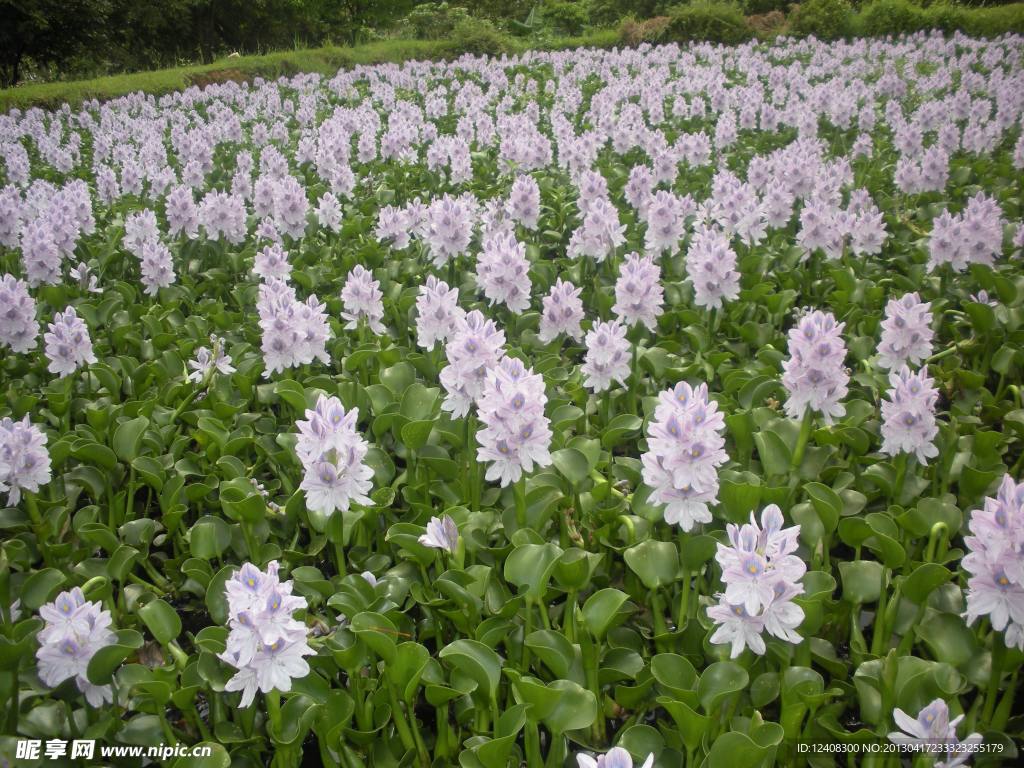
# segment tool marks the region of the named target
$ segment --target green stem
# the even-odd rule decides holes
[[[38,507],[36,495],[31,492],[26,492],[25,496],[26,504],[36,537],[38,546],[45,565],[50,568],[51,563],[46,526]]]
[[[399,701],[393,686],[389,681],[386,687],[389,701],[392,711],[392,719],[401,742],[407,752],[418,752],[415,741],[404,712]]]
[[[527,522],[526,483],[526,477],[524,472],[514,484],[516,515],[517,524],[518,528],[527,528]]]
[[[791,466],[791,470],[795,472],[801,467],[807,444],[810,437],[813,424],[813,411],[808,407],[804,414],[797,443],[792,456]]]
[[[893,504],[899,504],[902,497],[904,484],[906,477],[908,465],[909,454],[905,453],[899,453],[895,459],[896,476],[892,500]]]
[[[1001,680],[1006,650],[1001,633],[995,630],[992,635],[991,669],[982,712],[982,724],[987,727],[991,722],[999,692],[999,685]]]

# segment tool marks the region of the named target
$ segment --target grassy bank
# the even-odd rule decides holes
[[[333,47],[275,52],[270,54],[224,58],[207,65],[197,65],[102,77],[86,80],[28,84],[0,90],[0,111],[33,106],[54,107],[66,102],[74,106],[93,98],[107,100],[137,91],[160,95],[190,87],[232,79],[243,80],[259,76],[271,78],[305,72],[332,74],[342,67],[419,59],[449,58],[459,53],[448,41],[416,40],[389,40],[350,47]],[[603,30],[581,37],[555,39],[543,47],[554,49],[588,46],[610,46],[618,43],[618,33],[614,30]],[[529,47],[524,43],[520,49]]]

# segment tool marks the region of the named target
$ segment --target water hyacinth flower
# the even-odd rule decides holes
[[[257,308],[262,336],[262,349],[265,365],[264,377],[268,378],[273,373],[319,360],[325,363],[331,362],[325,345],[331,334],[324,303],[318,301],[315,294],[309,296],[305,302],[298,301],[294,288],[275,277],[260,285]]]
[[[792,600],[805,591],[799,582],[806,571],[806,564],[794,553],[798,547],[799,525],[784,528],[784,517],[777,505],[769,505],[762,510],[760,526],[751,512],[751,522],[742,526],[727,524],[727,530],[730,546],[717,544],[716,560],[721,568],[725,592],[718,595],[720,604],[708,608],[708,616],[719,626],[709,640],[712,644],[731,644],[730,656],[736,659],[747,647],[760,656],[766,652],[764,632],[792,644],[800,643],[803,639],[795,630],[804,620],[804,610]]]
[[[378,334],[385,332],[384,324],[380,321],[384,318],[383,294],[378,280],[374,280],[372,274],[361,265],[356,265],[349,273],[340,296],[344,306],[341,317],[349,322],[345,326],[346,330],[356,329],[361,321],[365,321],[373,333]]]
[[[20,422],[7,417],[0,419],[0,493],[7,493],[7,505],[12,506],[19,504],[22,489],[34,493],[51,480],[51,461],[46,445],[48,436],[31,422],[27,413]]]
[[[609,389],[615,380],[624,386],[631,372],[631,346],[626,337],[626,329],[618,320],[610,322],[597,322],[586,335],[585,339],[587,350],[581,370],[584,375],[584,385],[596,393]]]
[[[512,186],[506,206],[509,217],[527,229],[534,230],[538,224],[540,213],[540,190],[536,180],[529,176],[522,175],[517,177]]]
[[[660,281],[661,274],[651,255],[641,256],[635,252],[626,256],[621,268],[615,287],[616,302],[611,309],[627,327],[642,323],[648,330],[655,331],[657,324],[657,319],[663,312],[663,288]]]
[[[625,242],[625,225],[621,224],[617,210],[606,198],[598,198],[590,203],[581,225],[573,232],[566,254],[572,258],[590,257],[599,263],[604,261],[616,248]]]
[[[145,287],[144,294],[152,296],[157,295],[159,288],[169,286],[175,282],[172,256],[169,248],[160,241],[156,240],[143,243],[141,247],[140,263],[141,281]]]
[[[582,289],[558,277],[549,292],[542,300],[543,307],[538,336],[542,342],[549,343],[563,333],[576,341],[582,340],[583,334],[581,323],[584,316],[584,310],[580,296]]]
[[[315,653],[308,643],[306,625],[293,617],[294,612],[308,607],[305,597],[292,594],[292,582],[279,580],[277,561],[271,561],[265,573],[251,563],[245,563],[225,584],[225,595],[227,599],[229,632],[225,651],[218,657],[238,670],[225,685],[225,691],[242,691],[240,707],[247,707],[253,702],[256,692],[290,691],[293,679],[304,678],[311,670],[304,657]]]
[[[99,286],[97,275],[91,274],[90,267],[84,262],[79,262],[77,265],[69,270],[69,276],[77,283],[79,288],[89,293],[100,293],[103,291]]]
[[[739,274],[736,269],[737,257],[726,235],[716,228],[702,226],[695,232],[686,256],[685,265],[687,277],[694,287],[695,294],[694,301],[697,306],[712,308],[718,308],[727,300],[734,300],[739,294]]]
[[[634,768],[632,758],[629,752],[621,747],[614,747],[605,754],[595,758],[585,754],[576,755],[578,768]],[[638,768],[654,768],[654,755],[652,752]]]
[[[471,241],[476,218],[474,209],[466,199],[446,195],[431,203],[426,213],[424,238],[429,246],[431,258],[435,267],[441,267],[451,259],[466,251]]]
[[[971,755],[970,746],[982,743],[983,737],[977,733],[970,734],[961,742],[957,736],[956,731],[958,725],[964,718],[963,713],[950,721],[948,704],[938,697],[921,710],[915,718],[899,708],[893,710],[893,719],[897,727],[902,730],[890,732],[887,736],[892,743],[904,745],[919,745],[925,748],[945,745],[945,750],[941,754],[949,758],[939,760],[934,763],[935,768],[952,768],[965,764]]]
[[[431,517],[426,527],[426,533],[419,537],[418,542],[424,546],[443,550],[455,555],[458,547],[459,532],[455,522],[449,515],[445,515],[441,518]]]
[[[496,303],[503,304],[511,311],[518,314],[529,308],[531,285],[525,244],[518,242],[512,232],[498,232],[485,239],[483,249],[478,256],[476,267],[476,282],[492,306]]]
[[[328,515],[338,510],[347,511],[352,503],[371,504],[367,494],[372,487],[373,471],[364,461],[369,445],[356,428],[358,408],[346,411],[339,398],[320,395],[316,407],[305,411],[306,420],[299,420],[296,424],[299,431],[296,452],[304,468],[304,476],[299,488],[306,492],[306,505],[310,510]]]
[[[448,364],[440,373],[439,380],[447,393],[441,407],[457,418],[465,416],[483,393],[488,370],[494,367],[504,356],[505,333],[491,320],[487,319],[479,310],[473,310],[462,318],[445,346],[445,352]]]
[[[542,376],[531,371],[519,359],[506,357],[487,373],[487,379],[478,406],[480,421],[485,427],[477,433],[478,446],[477,459],[483,462],[492,462],[484,475],[488,481],[499,480],[502,488],[517,480],[536,466],[542,467],[551,465],[550,446],[552,434],[544,409],[547,400]]]
[[[808,412],[820,411],[827,425],[845,414],[845,407],[840,401],[848,392],[849,375],[844,365],[846,347],[841,335],[845,324],[837,322],[831,313],[816,310],[804,316],[788,333],[790,357],[783,363],[784,371],[782,381],[789,395],[785,405],[786,412],[792,418],[800,419]]]
[[[932,354],[932,340],[935,334],[931,327],[932,316],[930,302],[922,302],[917,292],[906,294],[897,299],[891,299],[887,302],[885,316],[882,325],[882,334],[878,349],[879,353],[879,366],[885,369],[897,369],[907,364],[918,365]]]
[[[681,529],[688,532],[698,523],[707,523],[713,520],[708,505],[716,503],[719,486],[717,468],[728,460],[724,447],[724,417],[717,409],[717,404],[709,399],[706,383],[695,388],[681,381],[675,388],[660,393],[654,419],[649,426],[648,449],[641,457],[643,482],[653,490],[649,498],[650,503],[666,505],[664,516],[666,523],[680,525]]]
[[[0,348],[6,346],[16,353],[24,353],[34,349],[39,332],[39,324],[36,318],[36,301],[29,293],[27,283],[5,273],[0,280]]]
[[[1006,646],[1024,650],[1024,541],[1024,483],[1016,483],[1008,473],[1003,479],[995,497],[987,497],[982,508],[972,512],[968,525],[971,535],[964,538],[969,551],[962,561],[962,568],[971,574],[967,581],[966,610],[964,616],[968,624],[972,624],[981,616],[989,617],[993,629],[1003,633]]]
[[[46,355],[49,361],[48,370],[52,373],[56,373],[63,378],[75,372],[79,367],[97,362],[93,349],[87,326],[78,316],[74,308],[69,306],[65,311],[56,313],[53,323],[48,324],[49,330],[44,336]]]
[[[934,386],[934,381],[928,374],[926,368],[913,374],[907,366],[903,366],[900,371],[890,374],[889,380],[892,388],[881,405],[883,421],[881,429],[883,440],[881,451],[891,456],[902,454],[914,454],[922,465],[927,464],[927,459],[938,455],[938,448],[933,444],[938,432],[935,416],[935,407],[938,397],[938,391]]]
[[[258,251],[254,259],[253,273],[265,281],[274,278],[285,281],[290,278],[291,266],[287,254],[279,243],[274,242]]]
[[[223,375],[229,375],[237,370],[232,366],[232,359],[225,351],[225,343],[223,338],[211,337],[213,346],[212,350],[204,346],[196,350],[196,358],[189,361],[188,365],[192,370],[188,377],[191,382],[199,383],[209,379],[215,371]]]
[[[48,687],[55,687],[69,679],[74,679],[78,688],[85,696],[90,706],[97,708],[114,700],[111,685],[98,686],[91,683],[87,676],[88,666],[96,652],[116,641],[116,634],[111,630],[112,618],[110,612],[102,609],[101,603],[87,601],[81,589],[76,587],[59,595],[54,601],[40,607],[40,617],[46,622],[36,637],[40,645],[36,653],[39,677]]]
[[[437,342],[445,343],[451,336],[465,315],[465,311],[458,306],[459,288],[449,288],[448,284],[431,274],[420,288],[416,303],[417,312],[416,321],[417,344],[427,350],[432,350]]]
[[[317,220],[320,226],[335,233],[340,232],[342,217],[342,212],[340,204],[334,194],[330,192],[326,192],[319,200],[317,205],[316,212]]]

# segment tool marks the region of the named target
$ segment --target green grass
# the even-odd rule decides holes
[[[318,72],[332,75],[341,68],[358,65],[424,59],[451,58],[455,53],[449,41],[405,40],[389,40],[348,47],[326,47],[220,59],[210,64],[171,68],[83,80],[28,84],[0,90],[0,112],[16,107],[56,107],[66,102],[75,107],[90,99],[108,100],[140,90],[157,96],[184,89],[198,82],[202,83],[213,73],[238,73],[245,78],[261,77],[272,78],[304,72]],[[544,44],[543,48],[558,49],[586,46],[607,47],[618,44],[618,33],[614,30],[601,30],[582,37],[558,38]],[[524,41],[510,39],[515,50],[525,50],[530,46]]]

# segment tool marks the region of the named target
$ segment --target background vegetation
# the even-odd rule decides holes
[[[161,93],[223,77],[275,76],[293,71],[332,71],[347,64],[458,56],[463,53],[490,54],[577,44],[598,45],[707,41],[729,44],[784,35],[813,35],[821,39],[905,33],[934,29],[988,38],[1011,32],[1024,33],[1024,3],[1003,4],[998,0],[952,4],[949,0],[808,0],[799,4],[786,0],[695,0],[689,3],[653,0],[464,0],[453,2],[348,0],[0,0],[0,86],[24,85],[16,90],[0,91],[0,107],[80,101],[90,97],[107,98],[135,90]],[[83,81],[41,88],[38,83]],[[140,71],[145,74],[130,78],[116,76]]]

